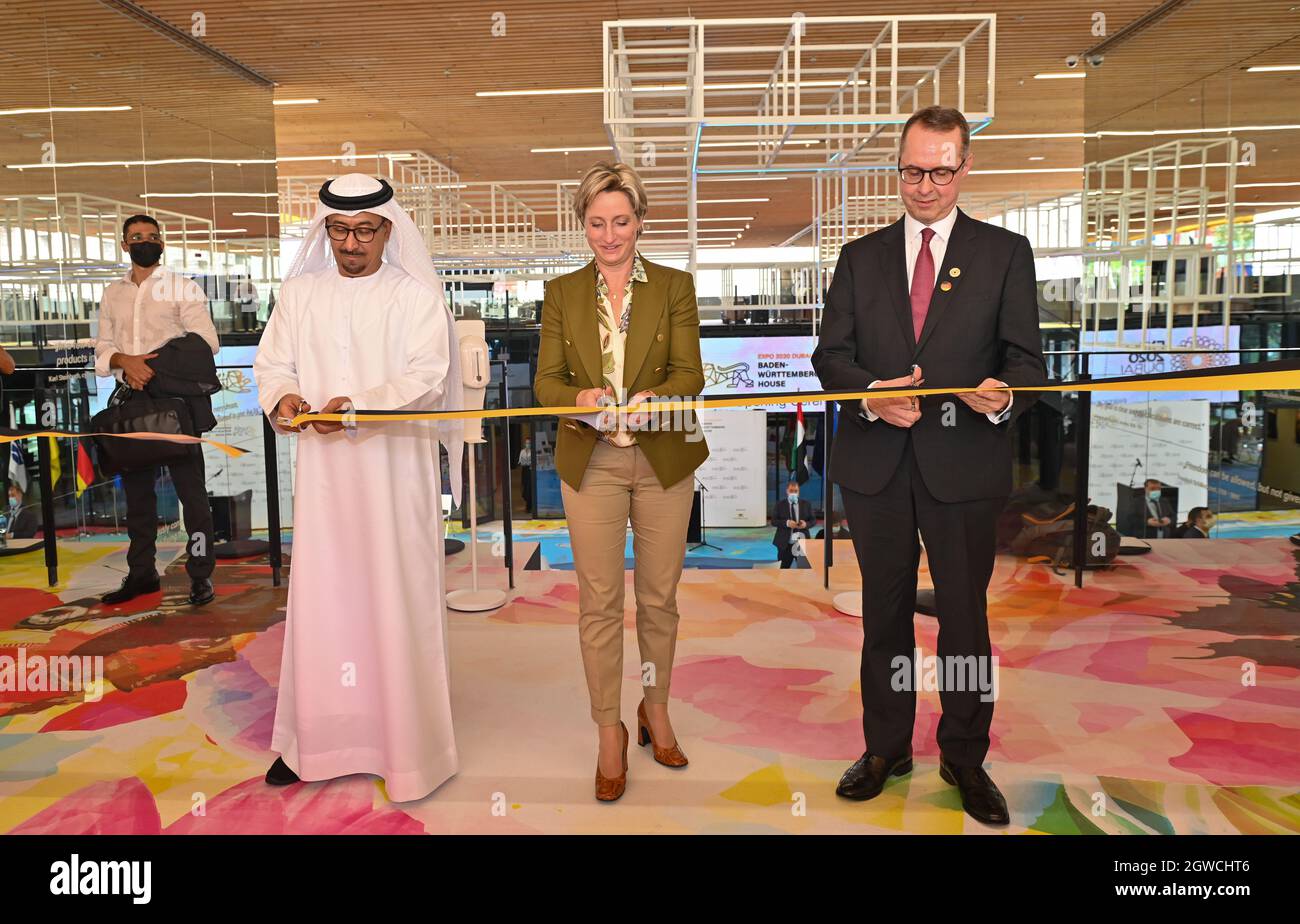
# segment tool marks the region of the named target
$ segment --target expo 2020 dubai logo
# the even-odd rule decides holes
[[[1174,354],[1170,360],[1171,370],[1188,371],[1230,365],[1231,361],[1227,352],[1218,352],[1214,353],[1198,353]],[[1194,338],[1185,338],[1179,345],[1182,349],[1189,349],[1213,350],[1224,345],[1204,335],[1198,335]]]

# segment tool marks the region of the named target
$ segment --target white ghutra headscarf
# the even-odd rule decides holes
[[[382,259],[422,283],[435,297],[435,310],[447,313],[449,364],[444,388],[434,410],[459,410],[463,397],[459,343],[454,318],[445,301],[442,284],[415,223],[395,200],[392,188],[385,180],[354,172],[326,182],[320,190],[320,201],[302,245],[284,277],[285,281],[301,274],[318,272],[336,266],[325,225],[327,217],[334,214],[352,216],[364,211],[388,219],[392,225]],[[464,424],[459,419],[433,423],[438,439],[447,450],[453,502],[460,504]]]

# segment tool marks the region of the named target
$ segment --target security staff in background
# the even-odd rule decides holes
[[[1145,507],[1144,526],[1142,533],[1143,538],[1174,538],[1173,519],[1175,512],[1169,499],[1162,496],[1162,482],[1157,479],[1147,479],[1144,483],[1144,503]]]
[[[772,542],[776,546],[781,569],[791,568],[796,558],[792,538],[794,532],[803,532],[806,536],[814,521],[814,514],[812,505],[809,501],[800,499],[798,482],[792,481],[788,483],[786,499],[777,503],[770,521],[777,528]]]
[[[216,355],[220,343],[209,310],[207,297],[197,283],[159,265],[164,246],[159,222],[147,215],[133,215],[124,221],[121,248],[131,256],[130,271],[106,288],[100,304],[98,336],[96,344],[96,374],[102,377],[113,375],[133,389],[143,391],[156,372],[150,364],[164,344],[193,332],[200,336]],[[114,605],[161,589],[156,563],[157,504],[155,490],[157,467],[124,472],[121,477],[127,501],[128,573],[119,588],[103,596],[103,602]],[[188,555],[185,567],[191,582],[189,603],[200,606],[215,598],[211,577],[214,567],[212,525],[201,447],[194,445],[188,461],[167,466],[183,509]]]
[[[1187,539],[1208,539],[1214,524],[1216,515],[1210,508],[1203,506],[1192,507],[1188,513],[1186,522],[1180,525],[1175,532],[1174,538]]]

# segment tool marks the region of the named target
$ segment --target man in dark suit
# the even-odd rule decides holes
[[[7,538],[27,539],[36,537],[41,525],[34,507],[24,505],[24,493],[17,482],[12,482],[8,488],[7,526],[0,534],[0,540]]]
[[[773,542],[777,549],[781,569],[792,568],[795,558],[791,538],[792,531],[802,531],[806,536],[814,521],[813,507],[809,501],[800,499],[798,482],[792,480],[787,487],[787,499],[777,502],[770,521],[776,529]]]
[[[1174,538],[1187,539],[1207,539],[1214,524],[1215,514],[1210,508],[1201,506],[1191,508],[1188,514],[1187,521],[1176,529],[1174,533]]]
[[[971,167],[968,123],[957,110],[930,107],[916,112],[905,125],[898,153],[903,219],[843,246],[828,294],[813,366],[827,390],[903,387],[976,387],[990,390],[914,398],[885,396],[844,404],[845,413],[832,450],[832,473],[841,490],[862,575],[864,640],[861,667],[865,752],[841,778],[837,794],[860,801],[878,795],[888,778],[910,772],[917,678],[913,624],[921,535],[934,581],[939,624],[938,657],[947,678],[964,669],[967,681],[941,690],[942,716],[937,733],[941,778],[959,788],[966,813],[987,824],[1008,824],[1006,801],[982,766],[987,753],[995,687],[969,681],[995,671],[986,617],[986,591],[994,566],[996,520],[1011,490],[1012,429],[1034,398],[996,389],[1039,385],[1047,381],[1039,331],[1033,254],[1022,235],[971,219],[955,207],[962,180]]]
[[[1145,538],[1177,538],[1173,520],[1176,513],[1168,497],[1162,497],[1162,482],[1157,479],[1147,479],[1144,483],[1144,521],[1141,536]]]

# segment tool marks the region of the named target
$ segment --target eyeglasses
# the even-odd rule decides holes
[[[927,169],[911,166],[905,167],[899,166],[899,171],[902,181],[910,185],[916,185],[922,182],[925,176],[929,175],[934,185],[948,185],[964,165],[966,157],[955,167],[940,167]]]
[[[351,233],[359,243],[367,243],[372,241],[377,232],[387,223],[386,219],[379,229],[365,226],[353,228],[337,223],[326,224],[327,233],[332,240],[341,242],[346,240]]]

